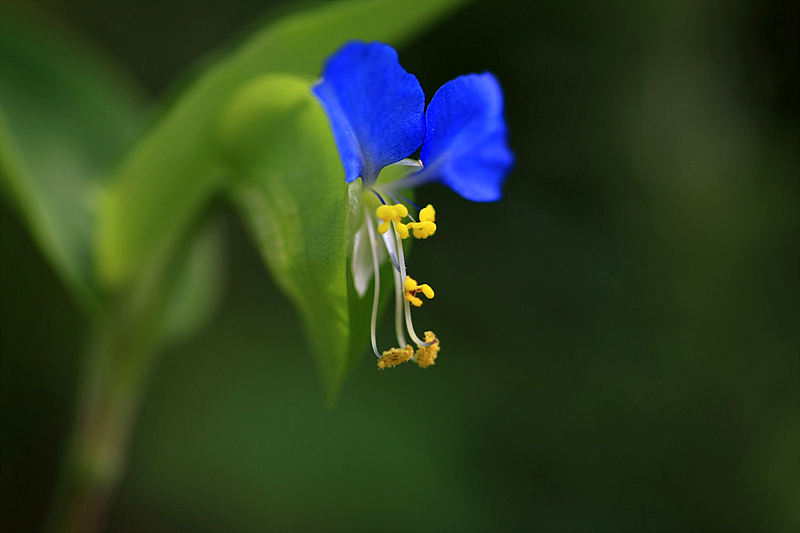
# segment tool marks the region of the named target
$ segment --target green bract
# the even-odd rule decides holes
[[[343,180],[343,172],[324,112],[310,94],[308,82],[296,77],[277,74],[258,77],[237,93],[223,114],[220,141],[237,179],[231,188],[231,196],[243,215],[260,251],[276,281],[297,306],[302,316],[316,353],[319,367],[327,389],[342,381],[347,364],[350,337],[346,275],[346,262],[348,215],[348,190]]]

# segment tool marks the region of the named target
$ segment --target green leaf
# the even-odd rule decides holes
[[[97,46],[43,20],[36,20],[3,3],[2,12],[3,27],[0,36],[0,169],[3,191],[13,202],[43,252],[86,311],[93,309],[99,297],[97,285],[93,282],[93,205],[107,169],[116,161],[138,131],[144,115],[144,99],[114,60],[102,54]]]
[[[98,256],[101,278],[109,287],[118,287],[140,274],[159,253],[175,244],[230,178],[215,146],[215,135],[220,119],[219,112],[244,84],[265,73],[282,72],[311,77],[318,77],[324,59],[348,39],[378,40],[397,45],[429,26],[460,2],[460,0],[377,0],[369,2],[334,2],[317,9],[286,17],[256,33],[225,60],[199,78],[126,158],[116,174],[113,188],[103,198],[99,213]]]
[[[261,253],[277,283],[295,303],[301,315],[316,355],[320,376],[329,402],[334,397],[345,375],[350,357],[350,331],[346,264],[349,209],[348,191],[342,167],[326,115],[312,95],[308,81],[293,76],[274,74],[257,78],[236,94],[223,116],[220,129],[220,143],[230,160],[238,179],[231,196],[240,209]]]

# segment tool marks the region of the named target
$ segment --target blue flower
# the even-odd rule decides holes
[[[500,200],[502,186],[514,161],[513,155],[507,146],[507,129],[503,113],[503,96],[499,83],[490,72],[458,77],[442,86],[435,94],[426,111],[426,135],[420,156],[425,166],[423,170],[410,177],[408,181],[417,184],[435,180],[444,184],[466,199],[479,202]]]
[[[417,79],[400,66],[395,49],[381,43],[365,43],[353,41],[345,45],[327,61],[321,81],[313,89],[325,108],[329,117],[345,170],[346,181],[350,183],[360,176],[366,186],[374,183],[381,169],[412,154],[422,145],[421,159],[426,167],[408,179],[402,186],[417,185],[429,181],[440,181],[469,201],[494,201],[500,199],[502,186],[515,160],[507,145],[507,129],[503,113],[503,96],[499,83],[491,73],[473,74],[459,77],[447,83],[437,91],[423,116],[425,97]]]
[[[433,290],[428,284],[420,284],[406,273],[402,240],[411,236],[426,239],[436,232],[435,211],[431,205],[421,209],[399,192],[429,182],[440,182],[466,199],[479,202],[500,200],[502,186],[514,162],[514,156],[508,147],[502,90],[496,78],[490,72],[461,76],[445,84],[438,90],[425,111],[425,96],[416,78],[401,67],[394,49],[385,44],[354,42],[345,45],[326,62],[322,79],[312,88],[328,115],[345,172],[346,182],[353,184],[358,177],[362,179],[364,215],[353,244],[352,269],[357,293],[363,298],[374,275],[372,345],[381,369],[414,359],[422,368],[432,365],[439,351],[439,342],[432,332],[426,332],[424,341],[415,333],[409,307],[422,305],[421,295],[433,299]],[[393,263],[396,301],[396,333],[400,347],[382,353],[377,349],[376,326],[379,291],[379,266],[388,254]],[[381,169],[392,164],[406,164],[416,171],[395,182],[376,184]],[[405,331],[417,346],[416,354],[405,342]],[[406,159],[421,147],[420,161]],[[387,204],[385,197],[391,198],[395,204]]]
[[[396,51],[386,44],[350,42],[327,61],[322,82],[314,87],[314,92],[322,102],[331,121],[335,138],[345,170],[346,182],[351,183],[360,176],[366,185],[375,182],[381,169],[406,157],[420,147],[425,135],[424,105],[425,99],[423,91],[415,76],[405,71],[399,64]]]

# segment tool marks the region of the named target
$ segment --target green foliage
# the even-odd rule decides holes
[[[94,319],[108,312],[113,298],[97,282],[93,251],[97,204],[109,179],[110,170],[141,129],[147,115],[145,98],[140,89],[114,60],[68,31],[14,10],[4,8],[3,15],[14,23],[4,24],[0,39],[0,166],[3,187],[9,194],[42,250],[88,317]],[[139,280],[139,303],[144,314],[154,314],[163,319],[157,338],[176,338],[190,334],[203,324],[215,307],[221,285],[221,235],[218,220],[200,232],[190,231],[180,253],[161,258],[151,269],[148,280]],[[141,292],[147,293],[148,302],[141,302]]]
[[[114,164],[139,129],[146,114],[145,100],[136,86],[111,59],[62,29],[40,21],[34,21],[3,5],[3,26],[0,37],[0,167],[4,191],[12,198],[43,253],[58,272],[79,303],[86,309],[98,305],[100,297],[93,270],[92,244],[94,207],[101,184],[106,178],[109,167]]]

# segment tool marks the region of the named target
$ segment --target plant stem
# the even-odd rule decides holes
[[[104,299],[102,315],[93,322],[93,334],[86,356],[72,431],[62,461],[58,484],[46,530],[54,533],[77,532],[86,533],[105,530],[109,509],[127,466],[129,444],[142,401],[149,373],[157,354],[170,340],[168,327],[170,304],[180,300],[180,284],[193,257],[196,233],[174,246],[164,248],[136,278]],[[218,236],[212,222],[210,233],[201,226],[193,231],[205,231],[201,236]]]
[[[105,527],[109,508],[126,467],[129,442],[142,399],[144,386],[155,354],[152,343],[142,342],[142,337],[132,342],[124,327],[117,327],[119,322],[112,319],[99,326],[87,353],[73,429],[64,455],[54,502],[46,529],[52,532],[87,532],[102,531]]]

